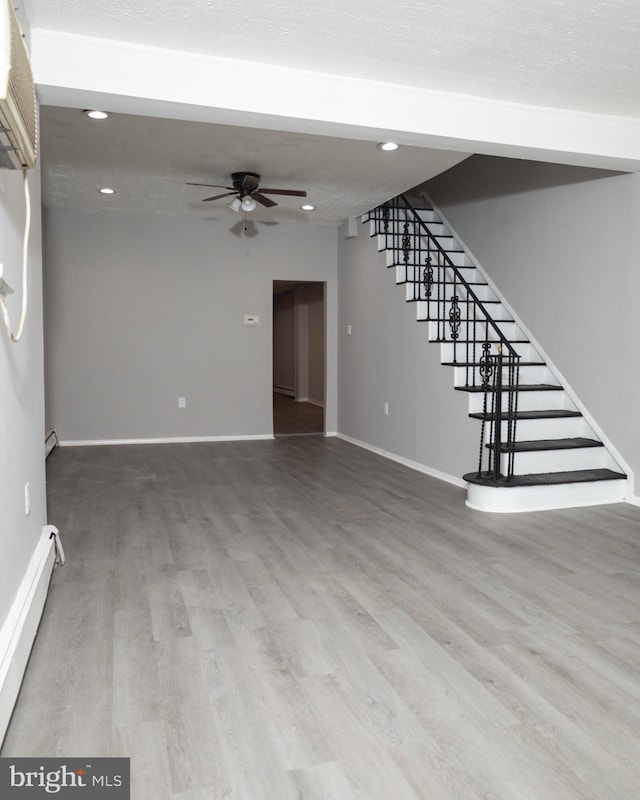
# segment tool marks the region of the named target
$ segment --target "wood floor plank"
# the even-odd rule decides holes
[[[221,797],[228,797],[234,800],[255,800],[259,798],[277,797],[286,800],[297,800],[294,781],[280,760],[277,746],[268,723],[267,711],[261,697],[261,692],[236,647],[206,652],[205,673],[208,694],[213,710],[213,720],[221,746],[228,784],[218,788]]]
[[[314,710],[325,738],[332,743],[336,753],[341,754],[340,763],[358,800],[385,800],[391,796],[396,800],[415,800],[416,796],[404,775],[396,763],[390,750],[379,741],[371,727],[354,706],[338,689],[332,676],[320,676],[304,679],[303,688],[307,699]]]
[[[131,756],[133,800],[627,800],[640,798],[640,511],[626,504],[516,515],[481,514],[464,507],[464,491],[334,438],[285,437],[270,441],[55,449],[47,461],[50,521],[60,527],[68,562],[54,571],[49,596],[18,702],[1,753],[7,756]]]
[[[291,773],[297,788],[299,797],[305,800],[356,800],[356,797],[349,783],[339,762],[329,762],[296,770]]]
[[[157,701],[159,716],[162,719],[167,747],[172,793],[178,793],[205,787],[211,788],[224,785],[227,778],[222,748],[215,725],[214,714],[207,695],[207,685],[203,668],[204,652],[196,639],[180,637],[156,644],[156,653],[158,680],[158,692]]]
[[[114,729],[112,756],[128,757],[130,761],[131,798],[158,798],[158,800],[166,800],[172,797],[170,763],[163,723],[158,720]]]

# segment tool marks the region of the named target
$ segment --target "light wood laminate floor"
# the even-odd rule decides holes
[[[57,449],[49,460],[50,521],[60,528],[69,562],[56,569],[42,623],[2,755],[131,756],[133,800],[636,800],[640,795],[640,509],[628,505],[517,515],[481,514],[464,507],[464,492],[336,439],[297,437],[258,442]]]

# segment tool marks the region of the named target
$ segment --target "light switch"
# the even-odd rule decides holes
[[[257,315],[244,315],[244,326],[256,326],[260,324],[260,317]]]

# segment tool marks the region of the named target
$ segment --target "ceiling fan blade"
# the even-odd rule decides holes
[[[232,192],[228,192],[214,196],[205,198],[201,201],[203,202],[215,200],[225,197],[233,195],[237,194],[236,193],[235,191],[230,191]]]
[[[186,182],[185,186],[186,185],[200,186],[214,188],[222,188],[230,190],[231,190],[235,187],[230,187],[226,186],[209,184],[204,183]]]
[[[246,173],[242,181],[242,187],[252,193],[257,189],[259,184],[260,178],[258,174]]]
[[[306,197],[307,195],[306,191],[287,189],[277,189],[261,188],[260,191],[265,194],[287,195],[291,196]]]
[[[269,198],[264,196],[259,192],[255,192],[251,195],[255,200],[261,204],[266,207],[272,207],[278,204]]]

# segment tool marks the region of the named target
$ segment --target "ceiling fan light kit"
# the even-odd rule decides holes
[[[232,186],[227,186],[190,182],[186,185],[201,186],[212,188],[220,188],[228,190],[224,193],[204,198],[203,203],[234,195],[237,195],[227,206],[235,212],[241,211],[250,212],[256,209],[258,203],[267,208],[277,206],[276,202],[266,195],[273,194],[300,197],[307,197],[306,191],[290,189],[260,188],[261,177],[258,173],[250,172],[235,172],[231,174]]]

